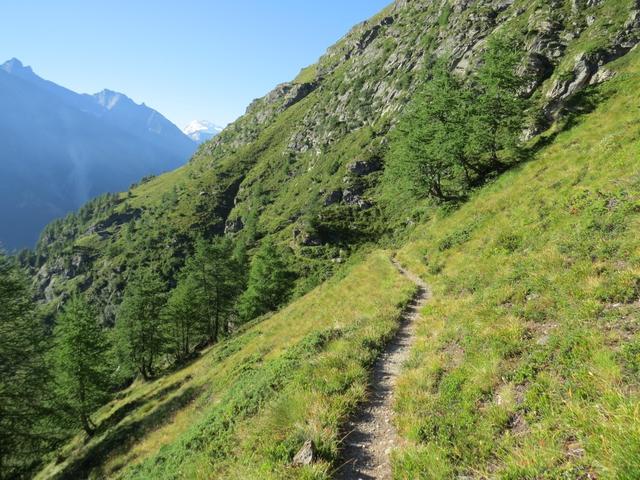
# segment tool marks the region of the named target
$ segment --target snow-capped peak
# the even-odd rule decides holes
[[[183,128],[183,132],[192,139],[195,143],[202,143],[212,138],[221,132],[223,128],[207,120],[194,120]]]

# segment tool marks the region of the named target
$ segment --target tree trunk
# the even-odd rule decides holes
[[[92,436],[95,430],[92,426],[92,423],[84,411],[81,414],[81,419],[82,425],[84,430],[88,436]]]
[[[215,289],[216,289],[215,311],[215,315],[214,330],[215,340],[213,341],[217,342],[218,336],[220,316],[220,298],[219,287],[216,283]]]

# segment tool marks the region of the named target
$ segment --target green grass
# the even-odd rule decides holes
[[[396,271],[385,252],[375,252],[334,280],[318,288],[275,315],[249,326],[232,339],[213,348],[186,368],[153,382],[135,384],[97,413],[98,434],[87,441],[83,434],[74,438],[41,473],[37,478],[77,478],[91,473],[112,478],[246,478],[258,468],[262,478],[328,478],[338,452],[339,430],[345,418],[365,396],[369,368],[386,341],[395,330],[401,309],[411,297],[416,287]],[[307,439],[314,440],[322,460],[312,467],[301,469],[290,467],[291,458]]]
[[[399,260],[423,275],[433,288],[434,298],[425,309],[418,328],[418,339],[397,392],[397,424],[411,445],[395,457],[395,479],[451,478],[457,475],[500,479],[567,478],[636,478],[640,469],[640,378],[638,374],[640,255],[640,181],[637,164],[640,152],[640,101],[636,93],[640,78],[640,55],[636,52],[618,64],[619,78],[589,94],[603,101],[594,112],[578,119],[575,125],[561,132],[528,163],[499,178],[456,212],[440,215],[414,232],[414,240],[399,253]]]
[[[442,6],[442,9],[438,18],[438,24],[442,27],[446,27],[449,21],[449,18],[452,12],[452,8],[450,4],[447,2]]]
[[[314,64],[309,66],[302,69],[298,75],[294,80],[294,83],[300,84],[309,83],[313,82],[316,78],[317,70],[317,66],[318,65]]]

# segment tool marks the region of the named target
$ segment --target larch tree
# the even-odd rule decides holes
[[[47,441],[47,435],[40,427],[40,421],[44,415],[48,415],[46,400],[49,377],[46,367],[45,359],[46,345],[43,325],[35,310],[26,276],[5,253],[0,252],[0,478],[17,478],[26,467],[38,457]]]
[[[508,37],[497,36],[490,39],[478,72],[465,82],[451,72],[446,59],[440,59],[431,68],[424,84],[407,108],[405,114],[392,134],[387,160],[386,175],[390,184],[405,185],[416,196],[426,196],[441,201],[464,199],[474,187],[479,186],[492,175],[501,173],[521,158],[521,137],[527,121],[526,114],[529,103],[522,95],[524,83],[518,72],[523,54]]]
[[[201,239],[197,242],[194,255],[188,259],[184,271],[185,276],[189,277],[193,286],[192,295],[193,301],[197,304],[200,318],[200,327],[210,343],[217,342],[220,334],[227,334],[230,320],[238,293],[241,288],[242,278],[240,266],[234,256],[233,244],[229,238],[217,238],[212,241]]]
[[[519,160],[521,155],[521,138],[526,122],[526,112],[530,103],[522,94],[526,79],[517,73],[522,61],[523,54],[517,43],[507,36],[499,35],[490,38],[486,51],[483,57],[483,63],[472,80],[470,87],[470,112],[467,124],[468,132],[465,151],[467,156],[474,159],[474,163],[479,174],[483,177],[495,172],[500,173]]]
[[[75,295],[67,303],[58,318],[54,332],[54,344],[53,357],[56,392],[65,411],[74,421],[78,421],[88,435],[92,434],[95,428],[90,415],[108,398],[109,380],[109,368],[107,360],[108,347],[103,330],[97,321],[97,314],[82,297]]]
[[[442,200],[449,200],[463,196],[474,175],[473,168],[465,155],[467,108],[466,94],[461,81],[450,72],[445,59],[437,62],[431,73],[431,77],[408,108],[406,113],[393,133],[391,148],[388,157],[388,174],[393,175],[395,181],[407,180],[409,187],[417,196],[427,195]]]
[[[129,282],[126,287],[123,301],[118,311],[116,322],[116,335],[117,347],[121,353],[121,358],[125,359],[133,369],[137,370],[146,381],[155,375],[157,363],[165,347],[165,331],[162,312],[166,302],[165,284],[156,272],[147,268],[142,268]]]
[[[262,244],[251,261],[247,288],[240,298],[238,304],[240,316],[243,320],[250,320],[261,315],[279,308],[287,299],[292,286],[291,275],[281,253],[272,241],[266,240]]]
[[[166,338],[167,350],[174,358],[176,362],[181,362],[187,359],[191,355],[199,337],[198,328],[200,321],[201,309],[198,303],[197,292],[199,286],[192,275],[182,275],[177,285],[172,291],[163,312],[165,319],[164,324],[166,331]]]

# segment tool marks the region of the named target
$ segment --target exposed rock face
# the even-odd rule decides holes
[[[79,276],[85,273],[91,268],[94,256],[92,252],[86,249],[80,248],[76,248],[68,259],[62,258],[58,258],[41,266],[35,274],[35,285],[37,294],[47,302],[53,302],[58,296],[58,286],[71,279]],[[90,285],[91,279],[86,277],[80,286],[86,288]]]
[[[598,69],[598,65],[594,58],[584,53],[580,53],[576,58],[575,66],[573,70],[571,78],[564,80],[558,80],[552,87],[547,94],[547,98],[554,101],[550,105],[550,111],[557,111],[555,107],[556,103],[564,101],[580,89],[587,85],[594,74]]]
[[[351,174],[357,176],[363,176],[378,171],[383,167],[380,161],[376,159],[367,161],[363,160],[356,160],[352,162],[347,165],[347,171]]]
[[[615,77],[616,73],[612,71],[603,68],[599,70],[592,77],[589,83],[591,85],[596,85],[607,81]]]
[[[372,203],[369,201],[361,197],[362,189],[357,187],[346,188],[343,192],[343,199],[344,203],[348,205],[355,206],[362,209],[367,209],[372,207]]]
[[[135,210],[131,210],[121,213],[117,213],[110,216],[106,219],[93,225],[87,229],[86,234],[98,233],[103,232],[110,227],[122,225],[140,217],[141,211],[137,209]]]
[[[343,194],[342,190],[334,190],[329,193],[325,198],[323,202],[324,206],[329,206],[335,204],[343,200]]]
[[[232,233],[236,233],[240,231],[244,228],[244,224],[241,218],[237,217],[239,218],[231,219],[227,219],[226,223],[225,224],[225,233],[227,234]]]
[[[527,84],[525,87],[524,95],[530,97],[536,89],[540,87],[548,78],[550,78],[554,71],[553,63],[548,58],[541,54],[533,52],[528,57],[526,66],[523,69],[521,73],[527,78]]]
[[[312,92],[313,92],[318,85],[315,83],[306,83],[302,84],[294,84],[284,97],[281,109],[284,110],[297,103],[303,99]]]
[[[341,190],[336,190],[329,193],[325,198],[323,204],[326,207],[342,202],[347,205],[354,206],[364,210],[370,208],[374,205],[370,201],[360,197],[364,190],[359,186],[355,185]]]
[[[315,233],[311,232],[306,229],[302,227],[296,227],[293,231],[294,242],[302,246],[317,246],[322,245],[322,239]]]
[[[614,36],[607,47],[595,51],[579,53],[575,58],[573,70],[567,75],[557,78],[546,94],[548,101],[544,111],[550,121],[556,120],[561,112],[563,106],[569,98],[587,86],[605,81],[614,75],[602,67],[608,63],[624,55],[640,43],[640,16],[637,10],[631,11],[623,29]],[[586,6],[596,6],[602,2],[594,0],[586,0]],[[572,1],[573,5],[578,9],[578,4],[583,2]],[[640,8],[640,4],[636,6]]]

